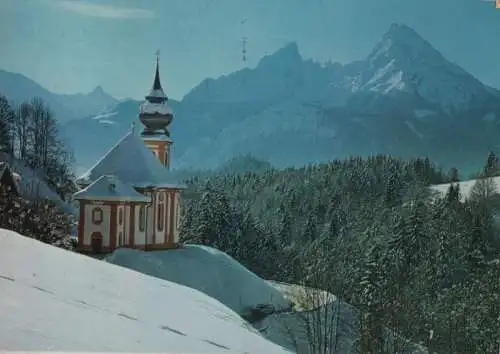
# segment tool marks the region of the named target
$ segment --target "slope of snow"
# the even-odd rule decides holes
[[[108,125],[116,124],[116,122],[109,120],[103,119],[98,121],[100,122],[98,123]]]
[[[253,273],[225,253],[209,247],[194,245],[185,245],[184,248],[173,251],[160,251],[146,252],[128,249],[119,249],[105,259],[106,261],[122,266],[153,276],[167,280],[199,290],[216,299],[238,313],[243,313],[259,304],[273,304],[276,309],[290,308],[290,304],[281,292]]]
[[[53,247],[0,228],[0,312],[2,316],[0,323],[0,342],[3,350],[98,351],[204,353],[286,353],[284,349],[266,340],[247,324],[235,313],[217,301],[195,290],[166,281],[154,278],[120,267],[88,257]]]
[[[416,129],[411,121],[405,121],[405,123],[408,127],[418,138],[422,139],[425,136],[421,133]]]
[[[472,188],[477,181],[475,178],[470,180],[458,182],[460,189],[460,197],[461,201],[464,201],[470,197]],[[432,191],[437,192],[441,196],[445,196],[451,184],[452,183],[445,183],[441,184],[433,185],[429,187]],[[495,191],[494,194],[500,194],[500,177],[493,177],[492,180],[494,184]]]
[[[108,118],[116,115],[119,113],[116,111],[111,111],[113,112],[102,113],[95,116],[90,119],[97,120],[104,118]]]
[[[430,116],[436,115],[437,113],[433,111],[425,109],[417,109],[413,111],[413,115],[418,119],[422,119],[427,117]]]

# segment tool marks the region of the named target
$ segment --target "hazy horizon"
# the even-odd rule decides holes
[[[334,3],[320,0],[305,2],[297,0],[278,0],[271,2],[260,0],[189,0],[181,1],[112,0],[104,1],[30,0],[5,0],[1,3],[0,30],[5,34],[2,39],[5,50],[0,59],[0,69],[23,74],[55,93],[87,93],[99,86],[114,97],[140,99],[145,95],[152,82],[156,49],[161,51],[160,63],[163,86],[172,99],[180,99],[191,89],[205,78],[216,78],[243,68],[242,52],[242,37],[248,37],[247,52],[248,66],[253,68],[263,56],[271,53],[290,42],[296,42],[303,58],[323,62],[330,60],[345,63],[364,58],[393,23],[403,23],[414,29],[442,53],[445,57],[461,66],[486,84],[500,88],[500,67],[492,65],[500,55],[495,33],[500,33],[500,10],[495,10],[494,3],[477,0],[462,0],[461,5],[452,0],[409,2],[386,0],[363,3],[341,0]]]

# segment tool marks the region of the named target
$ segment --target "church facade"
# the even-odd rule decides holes
[[[160,82],[159,61],[157,57],[156,70],[153,86],[146,98],[139,108],[139,119],[144,128],[139,136],[133,128],[113,146],[93,167],[76,181],[82,189],[73,195],[73,199],[79,202],[80,212],[78,230],[78,251],[90,253],[103,253],[110,252],[120,247],[126,247],[147,250],[174,249],[179,247],[179,230],[181,211],[181,194],[185,186],[175,181],[170,171],[171,151],[172,142],[168,128],[174,116]]]

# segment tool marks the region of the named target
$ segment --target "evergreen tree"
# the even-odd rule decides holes
[[[498,157],[496,157],[496,154],[492,151],[491,150],[487,158],[485,165],[483,169],[483,174],[485,177],[489,177],[496,176],[498,172],[499,162]]]
[[[0,150],[11,154],[13,153],[13,142],[14,136],[13,131],[14,115],[14,111],[8,102],[7,97],[0,95]]]

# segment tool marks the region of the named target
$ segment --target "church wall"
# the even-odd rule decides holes
[[[165,220],[166,224],[165,226],[166,234],[166,238],[168,243],[172,243],[173,241],[172,235],[170,231],[171,218],[170,216],[172,211],[171,204],[171,198],[172,200],[171,194],[168,190],[166,193],[166,211]]]
[[[143,204],[135,206],[134,235],[134,246],[149,246],[153,245],[154,237],[155,233],[154,224],[154,209],[151,204]]]
[[[147,212],[148,224],[146,232],[146,236],[147,240],[146,241],[146,245],[153,245],[154,243],[155,231],[155,227],[154,220],[155,222],[154,214],[154,210],[153,205],[155,204],[150,204]]]
[[[171,143],[167,141],[157,140],[159,141],[151,140],[145,140],[144,142],[147,147],[153,152],[160,162],[168,168],[170,167],[170,159]]]
[[[131,229],[130,214],[131,206],[128,204],[124,206],[124,244],[127,246],[131,246],[131,234],[133,231],[131,233]]]
[[[116,247],[122,247],[126,245],[125,234],[125,206],[120,204],[117,208],[116,228],[117,230],[116,243]]]
[[[175,194],[175,217],[174,215],[175,221],[173,240],[175,243],[179,242],[179,234],[181,215],[181,203],[180,192],[177,191]]]
[[[85,209],[84,216],[84,239],[83,237],[84,246],[91,246],[91,237],[94,232],[98,232],[102,234],[103,240],[103,247],[110,247],[110,233],[111,229],[110,225],[111,213],[111,207],[102,203],[96,202],[92,202],[88,204],[85,204],[84,209]],[[94,213],[95,219],[99,223],[95,223],[92,218]],[[99,217],[102,212],[102,221],[100,217]]]
[[[169,240],[171,243],[175,243],[175,213],[175,191],[171,190],[170,192],[169,190],[169,223],[168,230],[169,236]]]
[[[145,213],[146,207],[145,205],[137,205],[134,209],[134,225],[134,244],[137,245],[143,245],[146,243],[145,240],[145,223],[143,229],[141,229],[141,225],[145,222],[145,214],[143,215],[144,220],[141,222],[140,217],[141,219],[141,209],[145,211],[142,211]]]
[[[160,190],[155,193],[155,226],[154,224],[155,230],[155,244],[161,244],[165,243],[166,233],[166,210],[165,212],[166,204],[166,194],[164,190]]]

